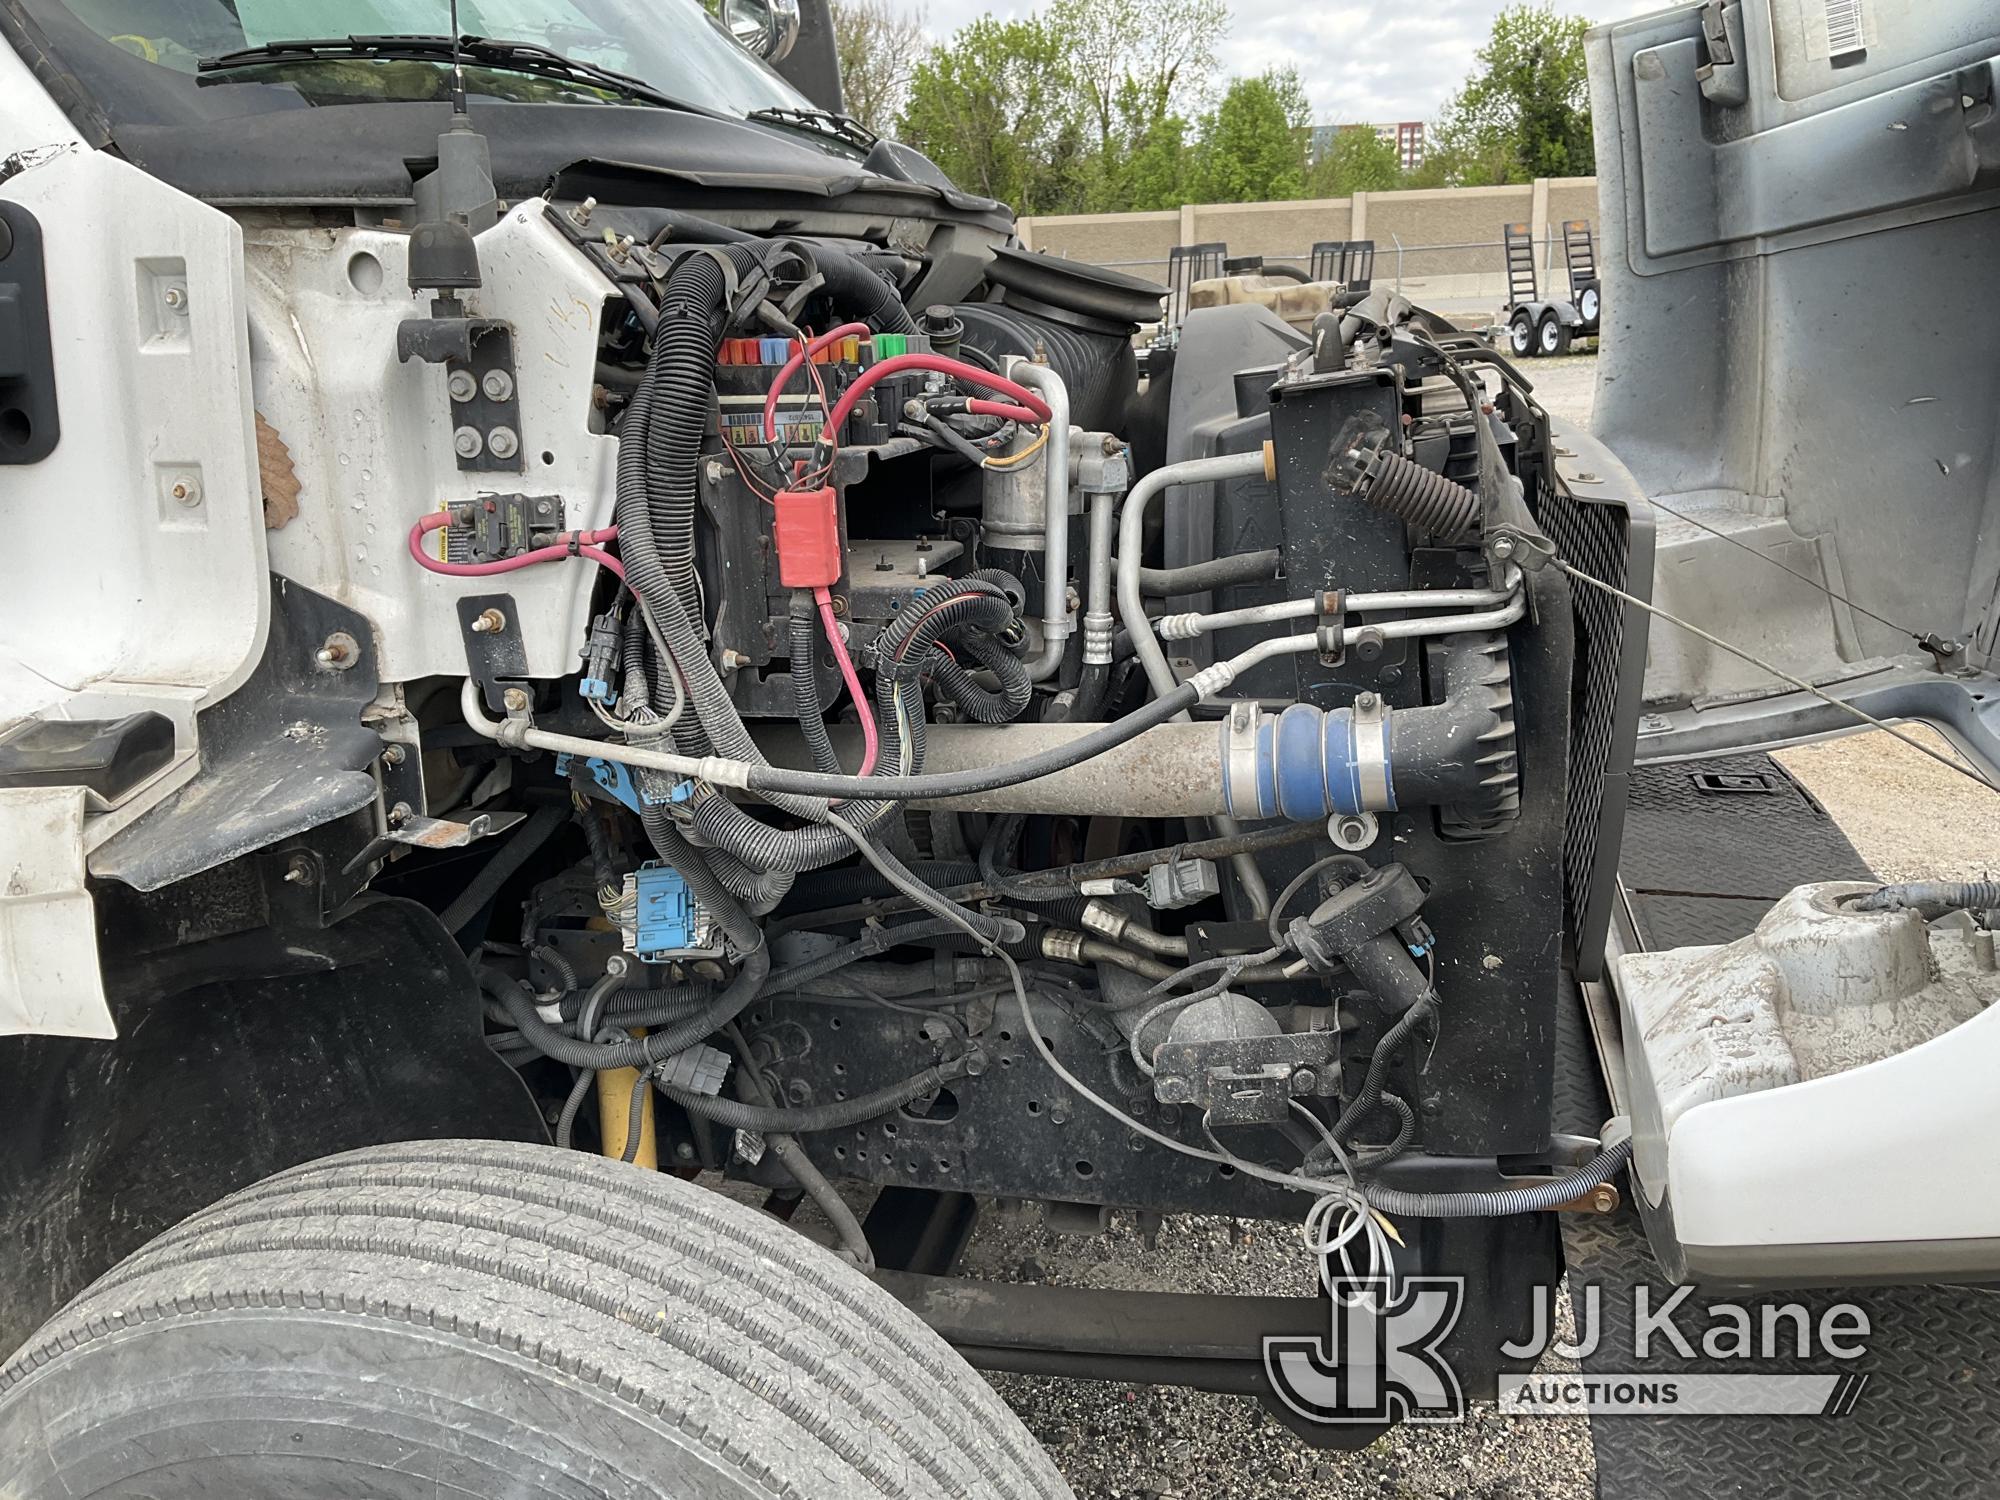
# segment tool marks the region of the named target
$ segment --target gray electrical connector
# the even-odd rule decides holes
[[[729,1054],[707,1044],[698,1044],[656,1066],[656,1075],[661,1082],[684,1091],[713,1096],[719,1094],[730,1064]]]
[[[1143,887],[1144,897],[1149,907],[1158,910],[1173,910],[1193,905],[1219,893],[1219,878],[1214,865],[1207,860],[1186,859],[1156,864],[1148,869]]]

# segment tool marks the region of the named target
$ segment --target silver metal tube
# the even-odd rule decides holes
[[[1093,759],[1023,784],[952,798],[914,801],[914,806],[954,810],[1141,817],[1209,817],[1224,809],[1222,736],[1218,725],[1204,722],[1160,725]],[[1060,721],[1049,723],[931,725],[926,731],[925,774],[973,769],[1058,748],[1102,726]],[[771,721],[751,724],[757,744],[773,765],[810,769],[810,756],[797,725]],[[858,761],[862,745],[857,725],[827,724],[837,755],[850,766]]]
[[[1212,613],[1187,613],[1165,616],[1158,621],[1157,630],[1162,639],[1183,640],[1223,629],[1317,616],[1323,606],[1324,594]],[[1420,589],[1348,594],[1342,601],[1343,609],[1354,612],[1463,608],[1488,608],[1503,603],[1513,596],[1510,589]]]
[[[1069,568],[1068,525],[1070,482],[1070,401],[1063,381],[1050,367],[1023,360],[1010,364],[1008,377],[1044,396],[1052,415],[1047,425],[1048,441],[1041,458],[1046,490],[1044,567],[1043,640],[1040,654],[1027,662],[1031,679],[1042,682],[1055,674],[1060,666],[1071,629],[1069,621]]]
[[[1116,529],[1116,495],[1107,492],[1091,493],[1089,504],[1086,609],[1083,622],[1083,645],[1082,660],[1085,664],[1110,665],[1114,659],[1113,647],[1116,621],[1113,611],[1113,541]]]
[[[1162,648],[1154,638],[1145,610],[1140,580],[1146,511],[1153,498],[1175,484],[1201,483],[1266,474],[1268,459],[1262,449],[1248,453],[1191,460],[1154,470],[1133,487],[1126,500],[1119,531],[1117,594],[1119,615],[1155,694],[1166,695],[1178,685]],[[1270,911],[1270,892],[1252,855],[1238,855],[1231,862],[1254,916],[1262,918]],[[1233,819],[1218,817],[1210,825],[1222,836],[1232,836],[1239,828]]]
[[[1104,900],[1092,898],[1081,913],[1084,928],[1114,942],[1157,955],[1185,960],[1189,957],[1189,939],[1156,932]]]

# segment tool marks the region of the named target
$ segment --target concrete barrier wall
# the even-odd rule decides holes
[[[1563,289],[1561,226],[1566,219],[1586,219],[1597,233],[1596,179],[1569,177],[1508,186],[1368,193],[1340,199],[1229,205],[1186,205],[1177,211],[1021,219],[1020,232],[1030,248],[1122,269],[1164,281],[1169,250],[1178,244],[1224,241],[1232,255],[1259,254],[1300,264],[1317,240],[1373,239],[1377,248],[1375,283],[1399,288],[1416,300],[1459,309],[1503,303],[1507,292],[1501,238],[1505,223],[1528,223],[1535,237],[1544,292]]]

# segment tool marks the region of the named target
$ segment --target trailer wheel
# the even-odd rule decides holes
[[[1559,357],[1569,352],[1572,334],[1569,326],[1556,311],[1552,310],[1543,315],[1537,331],[1536,342],[1538,353],[1550,357]]]
[[[1597,284],[1591,283],[1584,286],[1578,298],[1578,311],[1586,329],[1594,331],[1599,322],[1601,310],[1601,295]]]
[[[1024,1427],[964,1361],[901,1305],[850,1267],[754,1210],[669,1177],[578,1153],[494,1142],[451,1141],[377,1147],[333,1157],[272,1177],[197,1214],[115,1267],[0,1368],[0,1495],[337,1495],[402,1500],[448,1494],[761,1500],[778,1496],[1069,1497],[1070,1491]]]
[[[1509,322],[1509,343],[1513,354],[1518,358],[1532,357],[1537,351],[1534,325],[1527,311],[1516,311]]]

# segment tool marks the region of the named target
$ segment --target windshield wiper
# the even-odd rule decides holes
[[[354,59],[449,62],[459,53],[468,64],[577,83],[664,108],[706,115],[718,113],[669,96],[638,78],[568,56],[540,44],[471,35],[462,37],[456,49],[450,36],[415,34],[407,35],[354,35],[343,38],[279,40],[197,60],[197,73],[212,74],[244,69]]]
[[[876,144],[880,138],[854,118],[830,111],[793,107],[769,107],[751,111],[744,116],[748,120],[796,128],[841,141],[865,152]]]

